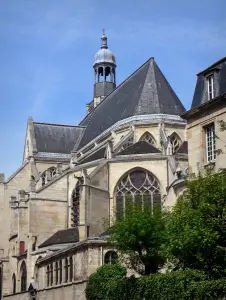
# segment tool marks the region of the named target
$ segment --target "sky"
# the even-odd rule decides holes
[[[92,100],[94,79],[92,66],[95,53],[100,47],[100,39],[103,27],[108,37],[108,44],[111,51],[115,54],[117,62],[117,84],[121,82],[152,56],[187,109],[190,108],[196,82],[196,74],[226,55],[226,21],[225,16],[226,0],[138,0],[117,0],[113,1],[91,0],[0,0],[0,172],[5,173],[6,178],[12,174],[22,163],[25,136],[28,117],[32,115],[33,121],[76,125],[85,116],[86,104]]]

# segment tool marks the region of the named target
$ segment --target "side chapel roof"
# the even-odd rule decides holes
[[[36,143],[37,151],[40,152],[57,153],[61,153],[70,154],[76,142],[81,136],[84,130],[84,128],[80,126],[63,125],[57,124],[40,123],[34,122],[34,132]]]
[[[154,58],[151,58],[147,61],[113,91],[89,114],[81,121],[80,126],[86,126],[84,133],[79,144],[78,149],[84,146],[93,139],[117,122],[132,116],[152,114],[162,114],[181,115],[185,110],[183,105],[173,90],[154,60]]]
[[[79,241],[79,233],[78,228],[74,227],[76,228],[71,228],[57,231],[56,233],[51,236],[41,244],[40,243],[39,248],[42,248],[48,246],[59,244],[63,244],[74,243]]]

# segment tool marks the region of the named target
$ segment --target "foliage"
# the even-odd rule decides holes
[[[120,279],[115,280],[111,280],[103,285],[102,284],[100,292],[103,298],[97,298],[93,293],[93,296],[86,299],[91,300],[97,300],[101,299],[108,300],[144,300],[162,300],[164,299],[173,300],[194,299],[189,297],[189,290],[190,286],[194,295],[196,291],[193,284],[202,280],[206,279],[205,275],[197,271],[191,270],[189,271],[177,271],[165,274],[152,274],[148,276],[143,276],[139,278],[131,277],[128,278],[124,277]]]
[[[166,243],[164,247],[165,254],[174,265],[176,269],[193,269],[202,270],[214,278],[224,277],[226,274],[226,170],[214,174],[209,170],[204,176],[200,175],[192,180],[186,181],[187,189],[184,193],[181,200],[178,200],[172,211],[166,227]]]
[[[197,283],[195,283],[190,286],[188,291],[187,294],[190,298],[187,299],[207,300],[206,299],[210,300],[225,299],[226,293],[226,279],[221,279],[219,280],[204,281]]]
[[[165,216],[160,208],[156,207],[152,211],[151,205],[142,206],[134,203],[132,204],[127,204],[126,209],[122,217],[116,220],[110,232],[110,237],[108,241],[110,245],[115,247],[122,254],[121,259],[125,262],[127,266],[134,269],[141,274],[145,273],[147,275],[151,273],[156,273],[163,264],[164,260],[160,250],[164,240]]]
[[[126,276],[126,268],[118,264],[106,264],[98,268],[96,272],[90,276],[87,284],[86,291],[86,296],[87,300],[103,300],[108,299],[107,296],[110,285],[111,287],[114,283],[114,282]]]

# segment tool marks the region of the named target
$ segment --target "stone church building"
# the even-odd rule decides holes
[[[145,203],[160,203],[164,206],[172,206],[183,188],[183,177],[188,171],[188,161],[186,129],[186,121],[180,117],[185,112],[185,108],[162,73],[153,57],[149,59],[124,81],[116,86],[116,59],[108,47],[106,34],[101,36],[101,47],[94,58],[94,89],[93,100],[86,105],[87,114],[78,125],[70,125],[41,123],[28,118],[22,165],[8,179],[4,179],[4,174],[0,174],[0,298],[13,299],[29,299],[28,289],[36,288],[38,299],[85,299],[84,290],[88,276],[103,264],[113,262],[118,255],[113,249],[107,249],[104,234],[106,223],[110,226],[128,200]]]

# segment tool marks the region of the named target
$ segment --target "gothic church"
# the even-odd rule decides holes
[[[101,38],[101,47],[94,58],[94,96],[92,101],[86,105],[87,114],[78,125],[69,125],[41,123],[28,119],[22,165],[7,179],[0,173],[0,298],[13,299],[28,299],[27,289],[32,286],[37,290],[39,299],[85,299],[84,290],[88,276],[104,263],[111,263],[118,254],[112,249],[106,249],[104,220],[109,219],[109,226],[129,200],[148,204],[159,203],[163,206],[172,206],[182,190],[181,174],[187,174],[188,164],[186,133],[186,122],[180,116],[185,112],[185,108],[162,73],[153,57],[149,59],[124,81],[120,85],[116,86],[116,60],[107,43],[107,37],[104,33]]]

